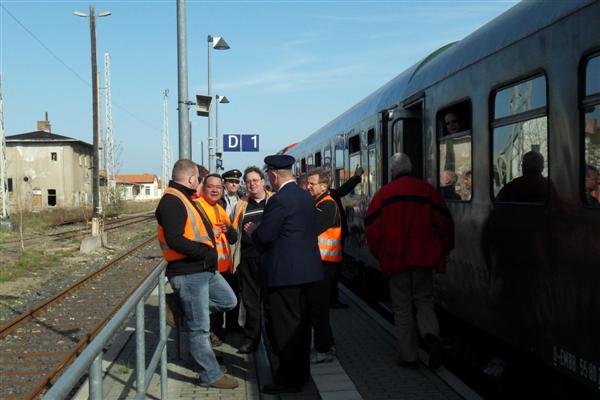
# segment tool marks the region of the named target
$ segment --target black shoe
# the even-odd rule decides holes
[[[397,364],[400,366],[404,368],[415,370],[418,369],[418,362],[416,361],[411,362],[407,361],[399,360],[398,359]]]
[[[346,304],[339,301],[336,302],[331,304],[330,307],[332,309],[344,309],[349,308],[349,305]]]
[[[442,353],[441,344],[439,340],[435,335],[431,334],[426,334],[425,339],[428,345],[429,361],[429,368],[433,370],[440,368],[442,365]]]
[[[265,384],[262,388],[262,392],[267,394],[271,394],[276,395],[274,394],[289,393],[297,393],[302,391],[302,386],[285,386],[274,383],[270,384]]]
[[[258,347],[256,343],[252,341],[244,341],[238,350],[238,353],[243,354],[247,354],[252,353],[256,351]]]

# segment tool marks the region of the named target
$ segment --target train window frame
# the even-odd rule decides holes
[[[301,158],[301,162],[300,175],[301,175],[307,172],[307,169],[306,158],[302,157],[304,158]]]
[[[551,164],[550,155],[550,148],[551,144],[549,130],[550,120],[549,97],[549,89],[550,83],[546,71],[542,69],[537,69],[511,80],[502,83],[493,87],[490,91],[488,102],[489,116],[489,124],[488,129],[490,137],[489,144],[489,191],[490,198],[494,204],[541,207],[545,206],[548,202],[551,187],[550,178],[550,168]],[[507,127],[518,123],[536,120],[544,117],[546,121],[545,141],[546,143],[546,152],[543,154],[545,165],[547,184],[546,191],[546,199],[542,202],[534,201],[498,200],[497,198],[500,191],[510,182],[507,182],[501,186],[496,194],[494,190],[495,175],[494,170],[494,142],[495,134],[499,128]],[[497,94],[504,90],[529,81],[533,82],[540,77],[544,77],[545,89],[544,93],[545,99],[545,105],[528,110],[509,115],[496,118],[496,102]],[[511,181],[518,177],[520,176],[514,176]],[[520,158],[526,153],[525,151]]]
[[[600,111],[600,87],[588,94],[588,68],[591,60],[596,60],[600,61],[600,49],[596,49],[582,56],[579,68],[579,91],[578,95],[579,101],[579,116],[580,120],[579,124],[580,154],[580,188],[579,190],[583,208],[591,210],[600,210],[600,200],[595,202],[591,199],[597,197],[600,187],[596,186],[596,197],[593,190],[588,196],[586,185],[587,183],[587,173],[588,165],[592,165],[596,170],[596,180],[600,179],[598,176],[598,172],[600,165],[594,165],[588,158],[588,150],[586,140],[586,117],[591,107],[593,112],[597,110]],[[593,141],[591,137],[589,143],[591,146]],[[600,164],[598,160],[596,164]]]
[[[445,201],[453,203],[472,203],[474,191],[473,168],[473,142],[472,137],[473,109],[472,102],[470,97],[465,97],[459,100],[441,107],[436,113],[436,134],[437,150],[436,154],[437,176],[437,187]],[[441,158],[443,145],[449,142],[459,141],[464,138],[468,138],[469,152],[469,166],[465,171],[460,174],[463,182],[468,173],[471,178],[471,189],[469,193],[461,189],[457,190],[453,187],[453,194],[461,198],[453,198],[444,196],[442,192],[441,179],[442,169]],[[465,124],[465,128],[453,133],[448,133],[446,127],[445,116],[452,113],[460,117]],[[457,183],[459,178],[455,171],[451,171],[456,175]],[[465,194],[465,198],[461,195],[461,191]]]
[[[313,159],[313,155],[311,154],[309,155],[308,155],[306,159],[307,161],[307,168],[309,168],[309,169],[314,167]]]
[[[332,150],[330,145],[329,145],[324,148],[323,155],[323,166],[328,169],[330,169],[332,164]]]
[[[314,165],[317,169],[318,168],[322,166],[322,155],[321,151],[316,151],[314,157]]]

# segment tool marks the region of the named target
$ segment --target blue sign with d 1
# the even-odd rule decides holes
[[[240,151],[245,152],[259,152],[259,136],[256,134],[245,134],[239,135],[231,134],[229,135],[223,135],[223,151],[226,152]]]
[[[223,152],[241,151],[241,135],[223,135]]]

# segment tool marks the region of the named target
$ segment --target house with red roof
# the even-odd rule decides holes
[[[147,201],[160,199],[163,191],[162,186],[162,182],[155,174],[145,173],[140,174],[132,174],[116,175],[116,184],[122,200],[131,201]]]

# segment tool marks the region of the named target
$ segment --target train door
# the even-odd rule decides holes
[[[420,179],[424,179],[423,172],[423,140],[422,117],[422,101],[407,109],[396,109],[388,112],[388,128],[387,132],[391,132],[391,136],[388,140],[388,158],[392,155],[398,152],[403,152],[409,156],[411,160],[413,168],[412,175]],[[389,173],[389,165],[387,169],[389,181],[392,177]]]

